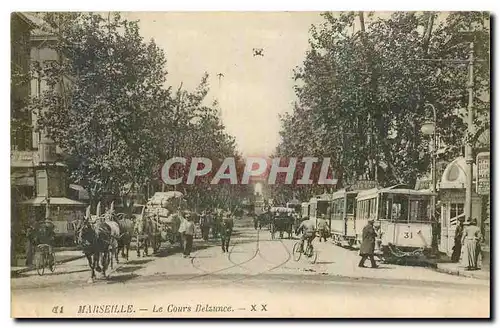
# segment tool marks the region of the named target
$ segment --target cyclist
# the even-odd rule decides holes
[[[302,234],[300,242],[300,252],[303,253],[303,249],[304,241],[307,240],[308,244],[308,245],[312,245],[312,241],[314,240],[316,232],[316,228],[315,223],[313,220],[310,219],[303,221],[296,230],[295,233],[297,234],[302,231]]]
[[[49,260],[52,264],[54,260],[53,255],[53,245],[55,237],[55,233],[54,231],[55,227],[52,221],[48,217],[40,223],[37,230],[36,241],[37,245],[45,244],[49,246],[49,252],[48,250]]]

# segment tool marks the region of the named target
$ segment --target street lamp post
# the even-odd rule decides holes
[[[467,166],[466,183],[466,190],[464,214],[465,214],[465,221],[467,222],[471,220],[472,210],[472,195],[473,173],[473,164],[474,162],[471,137],[474,132],[474,113],[473,109],[474,85],[474,78],[473,76],[474,72],[473,68],[474,62],[474,43],[470,42],[469,59],[469,80],[467,85],[468,91],[468,110],[467,131],[468,137],[466,138],[465,153],[465,158]]]
[[[473,163],[474,163],[473,152],[472,138],[474,131],[474,111],[473,107],[474,87],[474,62],[482,62],[486,60],[474,59],[474,42],[469,42],[469,58],[466,60],[456,59],[416,59],[419,61],[441,62],[456,63],[460,64],[467,63],[468,65],[468,80],[467,84],[468,94],[468,104],[467,109],[468,113],[467,118],[467,134],[468,136],[465,141],[465,159],[467,167],[466,178],[466,189],[464,215],[467,223],[471,218],[472,211]],[[474,31],[465,31],[461,33],[470,33]],[[464,43],[459,43],[453,47],[455,47]]]
[[[437,181],[436,174],[436,163],[437,141],[436,131],[437,129],[437,119],[436,110],[433,104],[429,104],[424,105],[431,108],[433,112],[433,122],[427,122],[423,124],[421,130],[423,134],[432,136],[431,149],[431,192],[434,194],[431,199],[431,215],[435,216],[436,196],[435,197]]]

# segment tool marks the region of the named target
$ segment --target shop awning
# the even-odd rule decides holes
[[[50,200],[50,206],[82,206],[82,207],[86,206],[86,204],[78,201],[63,197],[51,197]],[[36,206],[45,206],[47,202],[45,197],[37,197],[32,199],[20,202],[20,204]]]
[[[20,171],[16,172],[11,172],[10,179],[11,177],[11,184],[15,186],[34,186],[35,184],[35,180],[33,174],[30,172],[23,171]]]

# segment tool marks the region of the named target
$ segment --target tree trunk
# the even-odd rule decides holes
[[[425,31],[424,33],[422,46],[425,54],[427,55],[428,53],[430,40],[432,33],[433,26],[435,17],[434,13],[430,12],[427,14],[427,18],[425,27]]]

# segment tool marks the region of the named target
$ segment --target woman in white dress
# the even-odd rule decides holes
[[[482,238],[481,232],[479,227],[477,227],[477,219],[472,219],[469,225],[465,227],[462,238],[462,245],[463,253],[462,262],[466,269],[467,270],[478,270],[478,260],[480,252],[480,245]]]

